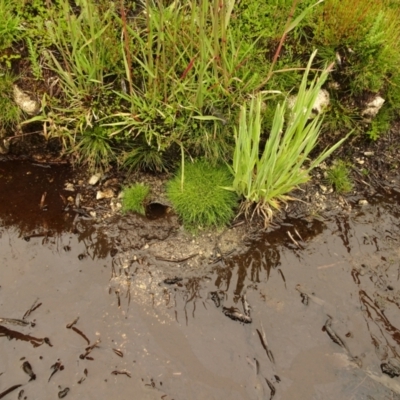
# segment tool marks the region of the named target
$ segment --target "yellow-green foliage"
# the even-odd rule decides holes
[[[341,193],[345,193],[351,191],[352,187],[353,187],[352,182],[350,176],[350,165],[342,160],[338,160],[327,172],[327,180],[328,184],[329,184],[335,188],[336,192]]]
[[[185,227],[192,229],[196,229],[200,227],[220,227],[229,223],[234,216],[234,208],[237,204],[237,197],[235,193],[226,190],[222,188],[231,184],[231,176],[228,169],[224,166],[220,166],[214,167],[201,159],[193,163],[185,163],[184,168],[184,173],[182,179],[182,169],[178,171],[175,177],[167,183],[167,194],[174,208],[182,220]]]
[[[383,7],[383,0],[325,0],[318,12],[314,30],[315,40],[321,44],[327,46],[336,46],[353,45],[362,39],[367,32],[371,28],[378,13]]]
[[[128,211],[136,212],[143,215],[145,214],[145,201],[151,189],[146,185],[138,183],[124,189],[123,192],[122,210],[125,212],[130,212]]]
[[[0,125],[0,137],[4,135],[8,129],[11,129],[15,127],[19,121],[21,116],[21,111],[15,103],[13,99],[13,83],[17,79],[8,72],[0,73],[0,108],[1,112]]]

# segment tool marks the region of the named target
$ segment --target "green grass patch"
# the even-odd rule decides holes
[[[339,160],[328,170],[327,175],[327,179],[326,177],[328,183],[335,188],[336,192],[341,193],[345,193],[351,191],[353,185],[350,176],[350,171],[349,164],[342,160]]]
[[[300,185],[306,183],[309,179],[309,172],[324,160],[343,143],[345,137],[331,147],[327,148],[314,159],[310,161],[309,156],[317,144],[321,129],[322,119],[321,114],[310,120],[313,108],[320,90],[330,71],[330,67],[326,68],[309,83],[309,76],[311,65],[317,52],[313,52],[304,75],[293,105],[289,110],[286,101],[277,105],[271,129],[267,140],[262,151],[261,137],[264,126],[261,114],[263,99],[260,94],[250,100],[249,110],[246,103],[242,106],[238,126],[235,131],[236,145],[231,169],[234,179],[229,189],[235,192],[244,198],[241,211],[247,216],[252,209],[263,217],[266,223],[272,218],[273,210],[279,209],[282,202],[294,199],[288,194]]]
[[[13,85],[17,78],[12,75],[8,72],[2,73],[0,70],[0,107],[1,111],[0,126],[0,137],[4,136],[9,130],[13,130],[20,121],[21,117],[21,112],[19,108],[13,99]]]
[[[136,212],[143,215],[145,214],[145,201],[151,189],[146,185],[138,183],[124,189],[123,191],[123,195],[122,208],[123,212],[127,212],[131,211]]]
[[[221,227],[227,224],[234,216],[234,209],[237,204],[237,195],[222,188],[231,184],[231,176],[228,169],[222,166],[214,167],[201,160],[191,163],[184,164],[184,179],[182,182],[182,169],[180,169],[174,178],[167,183],[167,194],[174,208],[182,220],[185,227],[191,229],[196,229],[200,227]]]

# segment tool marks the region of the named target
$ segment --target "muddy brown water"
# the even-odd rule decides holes
[[[399,250],[400,228],[398,197],[378,194],[362,207],[355,203],[349,212],[329,212],[305,219],[290,217],[278,228],[258,232],[229,254],[221,254],[217,248],[213,257],[205,257],[199,269],[189,269],[186,261],[171,263],[154,259],[145,245],[132,252],[116,248],[116,234],[86,218],[77,220],[76,213],[66,209],[62,197],[70,196],[63,186],[73,173],[66,167],[45,168],[28,163],[0,162],[0,398],[15,399],[151,399],[400,399],[400,319]]]

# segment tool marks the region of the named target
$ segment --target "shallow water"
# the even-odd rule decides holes
[[[115,250],[115,238],[99,225],[84,219],[77,220],[75,211],[66,211],[62,197],[76,196],[64,190],[64,183],[72,177],[67,167],[49,169],[29,164],[2,162],[0,169],[0,398],[54,399],[68,387],[66,398],[87,399],[300,399],[400,399],[400,381],[381,371],[396,373],[400,352],[400,276],[399,248],[400,228],[398,198],[378,195],[362,207],[354,204],[350,212],[332,212],[310,219],[288,218],[280,228],[259,233],[245,244],[244,250],[212,260],[207,259],[199,270],[192,271],[183,262],[178,265],[159,262],[145,249],[129,253]],[[33,380],[21,367],[27,360],[37,378]],[[78,317],[78,322],[67,328]]]

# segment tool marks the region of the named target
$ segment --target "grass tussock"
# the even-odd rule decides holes
[[[333,187],[337,193],[346,193],[351,191],[353,187],[352,181],[350,175],[350,165],[346,162],[342,160],[338,160],[332,167],[328,169],[327,173],[326,178],[327,183]]]
[[[234,209],[237,204],[237,197],[235,193],[228,191],[223,188],[231,183],[231,176],[228,169],[223,166],[213,167],[203,160],[198,160],[193,163],[185,163],[184,178],[182,181],[182,169],[180,169],[174,178],[167,183],[167,194],[174,208],[180,217],[185,227],[192,229],[215,227],[221,227],[229,223],[234,217]]]
[[[123,195],[122,208],[123,212],[135,212],[144,215],[145,213],[145,201],[147,197],[150,192],[150,188],[146,185],[138,183],[124,189],[123,191]]]

